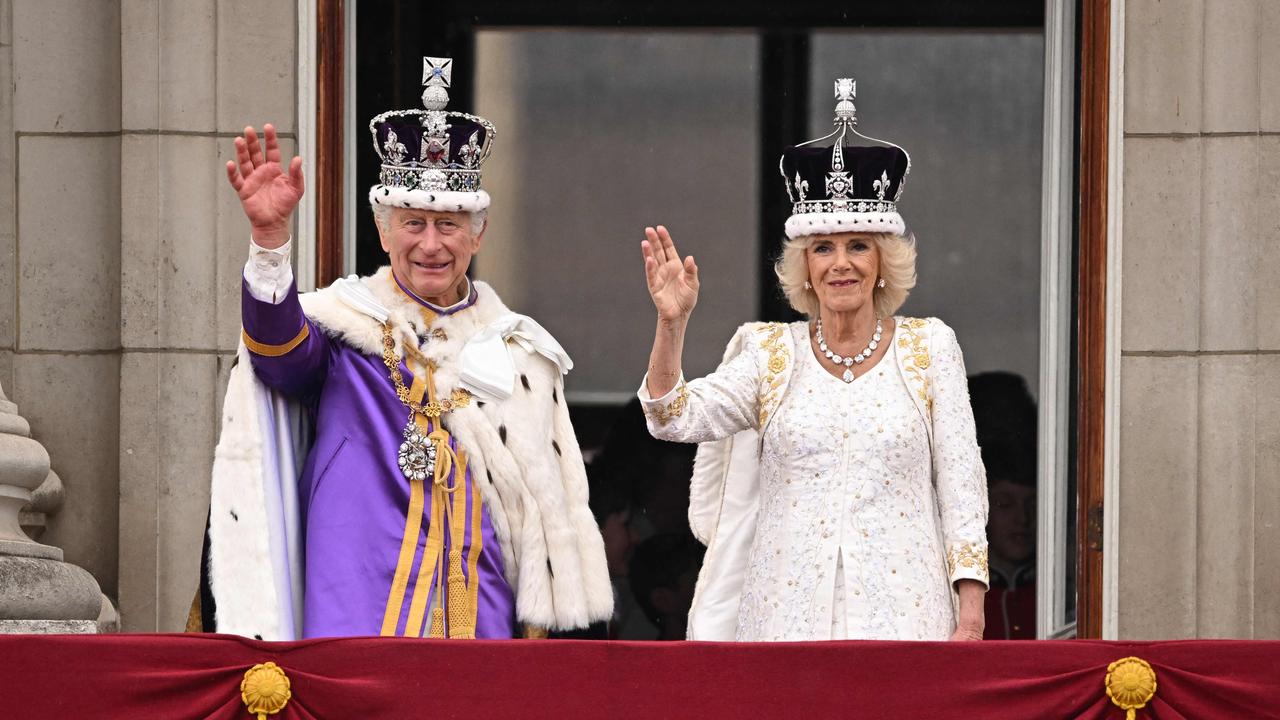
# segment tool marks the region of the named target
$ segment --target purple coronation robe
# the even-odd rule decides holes
[[[294,285],[278,305],[256,300],[244,286],[242,290],[243,330],[255,345],[275,348],[265,355],[250,349],[255,374],[266,386],[305,403],[314,421],[315,439],[299,478],[299,501],[304,547],[304,596],[302,637],[381,635],[386,617],[399,608],[394,634],[405,636],[414,592],[430,593],[419,635],[428,633],[431,607],[446,605],[446,598],[436,598],[436,568],[427,567],[419,574],[431,520],[431,485],[428,479],[417,541],[403,545],[414,550],[406,587],[395,593],[392,587],[401,558],[411,487],[399,468],[397,454],[410,410],[399,400],[382,357],[364,354],[329,336],[305,316]],[[475,638],[505,639],[516,636],[514,592],[504,577],[502,554],[488,510],[481,506],[481,548],[475,573],[479,576]],[[461,554],[465,560],[476,542],[469,519],[480,497],[468,467],[458,492],[466,492],[466,510],[457,521],[467,523]],[[409,296],[435,312],[467,312],[476,299],[476,289],[462,306],[444,311]],[[414,376],[402,360],[399,366],[407,388]],[[446,527],[443,533],[446,559],[452,536]]]

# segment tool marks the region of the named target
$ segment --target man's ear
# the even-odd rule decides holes
[[[475,254],[480,248],[484,234],[487,229],[487,218],[483,224],[480,232],[476,234],[475,238],[473,240],[472,254]]]
[[[387,231],[384,227],[384,222],[379,220],[378,216],[375,211],[375,225],[378,231],[381,246],[384,252],[390,253],[390,247],[387,235]],[[393,221],[393,217],[395,210],[393,209],[388,215],[385,222],[389,224]]]

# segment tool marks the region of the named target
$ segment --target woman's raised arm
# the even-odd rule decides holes
[[[697,301],[699,289],[698,270],[692,255],[681,259],[667,228],[660,226],[645,228],[646,239],[641,244],[648,289],[658,314],[655,336],[648,368],[646,387],[651,397],[657,398],[665,395],[674,388],[680,377],[684,337],[689,317]]]

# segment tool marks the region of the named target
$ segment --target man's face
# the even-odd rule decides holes
[[[1036,498],[1034,488],[1005,480],[994,480],[989,489],[990,508],[988,522],[988,540],[991,554],[1012,563],[1026,562],[1034,556],[1036,537]]]
[[[472,257],[480,247],[483,231],[473,234],[471,216],[462,212],[441,212],[407,208],[395,208],[384,226],[378,225],[382,248],[388,253],[394,273],[403,284],[421,298],[436,305],[447,306],[461,300],[464,279]]]

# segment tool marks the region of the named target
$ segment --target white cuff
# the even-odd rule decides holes
[[[660,398],[651,398],[647,388],[647,372],[637,394],[641,402],[643,411],[652,433],[654,428],[661,428],[682,415],[688,400],[688,391],[682,371],[674,387]]]
[[[250,295],[259,301],[277,304],[283,299],[294,279],[290,261],[291,238],[278,248],[272,249],[264,248],[256,244],[250,237],[250,256],[244,267],[244,276]]]
[[[647,405],[664,404],[672,401],[680,388],[685,385],[685,378],[682,371],[679,374],[676,384],[664,395],[658,398],[652,398],[648,390],[648,372],[644,376],[637,392],[637,396],[643,404]]]

